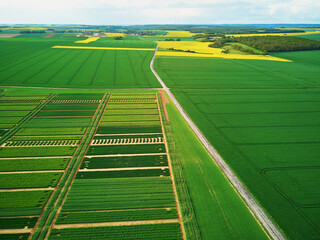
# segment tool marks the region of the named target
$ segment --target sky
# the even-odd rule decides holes
[[[29,24],[75,24],[120,25],[151,24],[247,24],[276,23],[320,23],[320,0],[155,0],[49,0],[0,0],[0,24],[16,24],[14,23]]]

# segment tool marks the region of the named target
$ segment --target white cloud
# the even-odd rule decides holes
[[[55,0],[9,0],[5,1],[0,1],[0,23],[71,23],[104,24],[133,24],[156,23],[211,23],[248,23],[297,22],[301,21],[306,22],[320,22],[320,1],[316,0],[207,0],[158,0],[156,1],[144,0]]]

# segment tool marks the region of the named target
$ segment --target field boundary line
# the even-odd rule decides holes
[[[57,158],[70,158],[73,156],[48,156],[50,157],[46,156],[44,157],[38,156],[40,157],[18,157],[4,158],[0,158],[0,163],[2,159],[3,160],[13,160],[20,159],[24,160],[29,159],[39,159],[46,158],[44,159]]]
[[[184,110],[182,107],[154,69],[153,66],[154,61],[158,48],[158,43],[152,59],[150,63],[150,68],[153,73],[163,88],[163,89],[168,95],[173,103],[179,111],[193,131],[211,156],[213,160],[220,168],[224,174],[227,178],[232,184],[237,191],[245,202],[250,211],[262,225],[273,239],[280,240],[286,239],[284,236],[268,215],[267,215],[263,209],[253,197],[227,164],[219,154],[217,151],[206,138],[200,130]]]
[[[173,223],[178,223],[179,221],[179,219],[177,218],[175,219],[167,219],[149,220],[129,221],[108,222],[92,223],[87,223],[67,224],[58,224],[54,226],[54,229],[58,229],[75,228],[81,228],[100,227],[117,226],[121,226],[140,225],[156,224]]]
[[[132,134],[128,133],[126,134],[97,134],[94,136],[129,136],[144,135],[155,135],[159,134],[159,135],[163,133],[134,133]]]
[[[45,173],[64,172],[64,170],[32,170],[28,171],[12,171],[0,172],[0,175],[9,174],[21,174],[36,173]]]
[[[88,155],[84,156],[87,158],[100,157],[117,157],[134,156],[153,156],[164,155],[168,155],[165,153],[143,153],[141,154],[119,154],[103,155]]]
[[[23,188],[11,189],[13,188],[9,189],[0,189],[0,192],[16,192],[31,191],[46,191],[51,190],[51,191],[55,189],[56,188],[50,187],[46,188]]]
[[[156,100],[158,108],[158,111],[160,119],[162,132],[163,136],[163,140],[165,147],[168,164],[172,185],[174,195],[178,217],[181,232],[181,236],[183,240],[186,240],[187,238],[185,228],[183,221],[180,203],[176,187],[176,183],[172,168],[173,165],[172,164],[171,158],[169,154],[168,144],[162,119],[162,113],[159,105],[163,103],[162,102],[160,104],[159,100],[160,97],[160,101],[162,101],[162,99],[157,93],[156,98]]]
[[[112,171],[122,171],[139,170],[144,170],[161,169],[167,169],[170,167],[166,166],[159,166],[155,167],[135,167],[119,168],[109,168],[93,169],[80,169],[79,172],[95,172]]]

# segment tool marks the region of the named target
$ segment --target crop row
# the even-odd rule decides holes
[[[21,228],[19,229],[26,228],[33,228],[38,218],[36,217],[24,217],[26,218],[21,217],[19,218],[0,218],[0,229],[16,229]]]
[[[163,138],[161,137],[153,138],[149,138],[145,137],[147,138],[127,138],[109,139],[95,139],[93,140],[91,145],[109,145],[134,144],[150,144],[163,143]]]
[[[148,169],[130,170],[106,171],[86,172],[80,172],[77,174],[77,178],[80,179],[94,179],[113,178],[126,178],[135,177],[133,178],[142,177],[149,177],[170,176],[170,173],[168,168],[163,168],[165,169]]]
[[[155,99],[145,98],[144,99],[142,98],[140,99],[112,99],[108,100],[112,103],[114,102],[118,103],[120,103],[125,102],[123,103],[131,102],[135,102],[133,103],[139,102],[137,103],[146,102],[155,102]]]
[[[100,124],[97,130],[97,134],[118,134],[129,133],[133,134],[142,133],[161,133],[162,131],[161,127],[160,125],[156,126],[119,126],[115,127],[109,126],[101,126],[101,124]]]
[[[48,172],[42,173],[26,173],[4,174],[0,174],[0,189],[5,189],[26,188],[39,188],[54,187],[57,183],[61,176],[61,172]]]
[[[132,177],[130,178],[106,178],[84,179],[76,179],[73,184],[66,200],[62,208],[62,211],[78,211],[101,210],[126,209],[143,208],[175,207],[175,201],[173,193],[172,184],[170,177],[140,177],[136,178]]]
[[[98,103],[101,101],[97,99],[96,100],[92,99],[91,100],[89,99],[74,99],[76,100],[70,99],[72,100],[53,100],[52,99],[51,104],[77,104],[81,103],[85,104]]]
[[[165,148],[164,144],[139,144],[135,145],[114,145],[94,146],[90,146],[89,151],[88,149],[87,155],[98,155],[119,154],[129,154],[150,153],[165,153]]]
[[[161,208],[159,209],[152,209],[134,210],[112,211],[105,211],[97,212],[93,211],[81,212],[62,212],[58,217],[56,224],[84,223],[110,222],[125,221],[149,220],[156,219],[171,219],[178,218],[176,208],[171,208],[165,209]]]
[[[140,167],[147,167],[164,166],[168,166],[167,157],[166,155],[147,155],[143,156],[134,156],[112,157],[99,157],[85,158],[82,163],[81,168],[91,169],[108,168],[117,168]]]
[[[98,240],[102,239],[115,240],[123,239],[121,240],[132,240],[137,239],[144,240],[157,239],[180,240],[182,239],[180,231],[179,223],[169,223],[165,224],[159,224],[141,225],[123,226],[101,227],[97,227],[66,229],[53,229],[51,235],[49,236],[49,240],[63,239],[70,240],[78,239],[85,240]]]
[[[25,159],[21,158],[22,159],[0,159],[0,172],[5,172],[22,171],[43,170],[61,170],[65,169],[70,159],[71,158],[34,158],[30,159],[26,158]]]
[[[46,146],[74,146],[78,145],[80,141],[78,140],[54,140],[50,141],[46,140],[42,141],[37,141],[33,140],[35,141],[8,141],[3,145],[6,147],[23,147]]]

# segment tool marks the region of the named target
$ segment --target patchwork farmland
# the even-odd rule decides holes
[[[319,50],[305,51],[302,38],[319,41],[319,34],[314,30],[288,33],[281,29],[271,37],[259,32],[247,34],[248,46],[231,39],[234,34],[211,34],[207,28],[197,33],[195,29],[169,30],[133,30],[129,28],[102,31],[98,29],[78,28],[74,26],[65,31],[54,27],[54,31],[35,28],[30,30],[21,28],[0,30],[0,239],[182,239],[319,239],[319,191],[318,142],[319,138],[318,101]],[[279,52],[286,49],[285,43],[295,36],[300,38],[298,45],[292,44],[299,52],[283,52],[264,54],[258,48],[267,46],[260,40],[256,50],[251,45],[255,36],[280,39]],[[221,166],[219,156],[227,163]],[[238,185],[230,174],[240,180]],[[210,144],[216,149],[212,155]],[[270,222],[265,222],[262,215]]]

